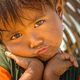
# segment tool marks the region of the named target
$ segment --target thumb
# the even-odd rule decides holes
[[[5,51],[5,55],[10,58],[17,62],[18,62],[17,56],[8,51]]]

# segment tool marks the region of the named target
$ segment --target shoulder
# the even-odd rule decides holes
[[[0,66],[0,80],[12,80],[12,76],[11,75],[7,70]]]

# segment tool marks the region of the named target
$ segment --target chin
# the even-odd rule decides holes
[[[53,54],[40,56],[38,57],[41,61],[45,62],[49,60],[53,57],[58,53],[58,50],[55,50],[53,53]]]
[[[55,55],[51,56],[39,57],[40,60],[44,62],[45,62],[51,59],[51,58]]]

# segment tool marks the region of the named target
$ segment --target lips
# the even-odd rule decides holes
[[[44,47],[38,48],[35,52],[36,54],[41,55],[46,54],[46,53],[48,50],[48,46],[46,46]]]

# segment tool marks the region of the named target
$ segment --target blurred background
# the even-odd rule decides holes
[[[80,56],[80,0],[63,0],[64,2],[64,8],[63,15],[64,13],[63,18],[64,23],[63,24],[65,28],[64,31],[64,33],[63,38],[64,36],[61,47],[62,50],[70,53],[71,55],[73,53],[79,60]]]

